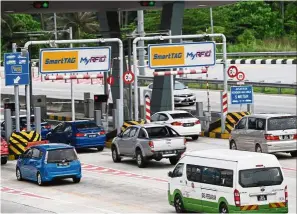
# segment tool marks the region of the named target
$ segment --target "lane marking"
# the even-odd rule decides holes
[[[121,176],[132,178],[147,180],[151,180],[161,182],[168,182],[168,180],[160,178],[156,178],[156,177],[142,175],[124,171],[110,168],[106,167],[98,166],[92,165],[94,164],[89,164],[81,163],[82,167],[83,170],[91,172],[95,172],[104,174],[108,174],[112,175]]]
[[[49,199],[50,201],[50,198],[44,197],[40,195],[32,194],[34,193],[27,192],[20,190],[7,187],[3,186],[0,186],[0,192],[2,192],[10,194],[20,195],[32,197],[45,199]]]

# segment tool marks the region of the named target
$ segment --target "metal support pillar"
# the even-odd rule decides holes
[[[204,116],[203,109],[203,102],[198,102],[194,103],[196,104],[196,116],[199,117],[203,117]]]
[[[173,96],[171,93],[171,82],[174,82],[174,77],[167,76],[159,76],[155,77],[154,76],[153,85],[151,105],[151,112],[152,114],[156,112],[161,111],[171,110],[173,105],[172,104],[172,100]],[[160,30],[171,30],[171,35],[180,35],[182,30],[183,23],[183,19],[185,4],[184,2],[171,2],[164,5],[162,9],[161,19]],[[179,42],[182,40],[177,38],[172,40],[173,43]],[[156,72],[161,71],[165,71],[163,70],[156,70]]]
[[[30,100],[31,102],[30,95],[30,89],[29,85],[25,85],[26,105],[26,117],[27,125],[26,130],[29,131],[31,130],[31,118],[30,120],[31,114],[31,104]]]
[[[102,126],[102,114],[101,110],[95,110],[94,113],[94,119],[95,123],[99,126]]]
[[[19,85],[14,85],[15,103],[15,111],[16,131],[19,132],[20,132],[20,113],[19,96]],[[16,43],[13,43],[12,46],[12,51],[13,53],[17,52],[17,47]]]
[[[120,101],[118,98],[116,101],[116,106],[117,114],[116,114],[117,116],[123,114],[123,106],[122,106]],[[117,134],[119,134],[121,131],[121,127],[123,123],[120,123],[122,122],[118,119],[117,120],[116,126],[117,130]],[[120,117],[116,117],[118,118]]]
[[[5,128],[5,137],[7,142],[9,142],[9,139],[11,135],[12,131],[12,125],[11,110],[9,109],[5,109],[4,112],[4,116],[5,124],[4,122]]]
[[[117,109],[112,109],[113,123],[113,129],[116,129],[117,127],[118,122],[117,113]]]
[[[35,131],[39,134],[41,134],[41,111],[40,107],[34,107],[34,119]]]
[[[129,120],[132,120],[133,118],[133,101],[132,96],[133,98],[132,84],[129,84],[129,117],[130,115]],[[132,45],[131,38],[128,38],[128,67],[129,71],[132,71],[131,66],[131,58],[132,52],[131,47]]]
[[[69,80],[71,81],[71,103],[72,121],[75,121],[75,105],[74,92],[74,88],[73,79]],[[72,40],[73,38],[72,27],[69,27],[69,39]],[[73,48],[73,44],[71,42],[69,46],[71,48]]]
[[[143,10],[138,10],[137,13],[137,22],[138,20],[137,31],[138,35],[142,37],[145,36],[144,33],[144,15]],[[139,75],[145,76],[145,68],[143,67],[145,64],[145,60],[144,62],[145,56],[145,50],[142,48],[139,49],[139,55],[138,53],[139,59],[138,57],[139,62],[138,65],[140,66],[138,70],[139,70]],[[144,47],[144,41],[140,41],[139,44],[140,47]]]

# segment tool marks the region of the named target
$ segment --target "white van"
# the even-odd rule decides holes
[[[242,151],[221,149],[209,150],[186,152],[174,168],[173,172],[169,172],[168,195],[169,204],[175,207],[177,213],[182,213],[187,211],[192,212],[221,213],[242,212],[246,213],[250,212],[267,213],[288,213],[288,197],[287,186],[284,181],[283,173],[279,162],[275,155]]]

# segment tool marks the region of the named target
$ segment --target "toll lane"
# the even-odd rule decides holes
[[[57,213],[68,213],[72,212],[77,213],[89,213],[93,212],[116,213],[175,213],[174,208],[169,205],[167,201],[167,173],[174,168],[167,159],[159,161],[151,161],[147,168],[139,169],[132,158],[126,158],[120,163],[113,163],[110,150],[106,149],[102,152],[92,149],[78,150],[78,154],[82,165],[83,178],[79,184],[74,184],[71,180],[59,181],[39,188],[36,183],[24,181],[20,182],[15,179],[15,161],[9,161],[8,164],[1,167],[1,203],[5,203],[4,199],[11,202],[9,206],[13,203],[19,203],[31,207]],[[285,178],[288,184],[289,194],[289,207],[290,213],[296,213],[296,172],[296,159],[286,154],[278,154],[278,158],[284,170]],[[228,141],[226,140],[205,138],[201,137],[196,141],[188,141],[188,151],[211,149],[217,148],[224,149],[228,149]],[[8,188],[11,190],[4,190]]]
[[[296,114],[296,109],[297,101],[295,96],[287,95],[274,95],[258,94],[254,94],[255,109],[255,113],[285,113]],[[33,82],[33,95],[47,95],[48,97],[62,99],[70,99],[71,95],[69,83],[45,81],[46,82]],[[92,97],[92,94],[97,94],[103,92],[103,85],[98,85],[75,84],[74,89],[74,95],[76,100],[83,100],[84,92],[90,92]],[[220,93],[219,91],[210,91],[210,105],[212,111],[221,111]],[[207,105],[207,94],[205,90],[191,90],[196,96],[198,102],[204,102],[204,109]],[[3,94],[14,94],[13,87],[4,87],[4,82],[2,79],[1,92]],[[246,108],[243,104],[242,108],[238,105],[229,105],[229,111],[235,111],[246,110]],[[140,87],[142,88],[140,96],[142,105],[143,103],[142,91],[144,87]],[[20,94],[24,96],[24,88],[20,88]],[[193,107],[189,107],[193,109],[196,107],[192,106]],[[188,106],[184,108],[188,108]]]

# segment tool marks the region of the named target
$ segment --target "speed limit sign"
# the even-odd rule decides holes
[[[245,74],[242,72],[238,72],[237,77],[236,75],[237,80],[242,81],[245,79]]]
[[[126,71],[124,74],[123,78],[125,83],[128,84],[129,84],[133,83],[134,79],[134,73],[133,73],[130,71]]]

